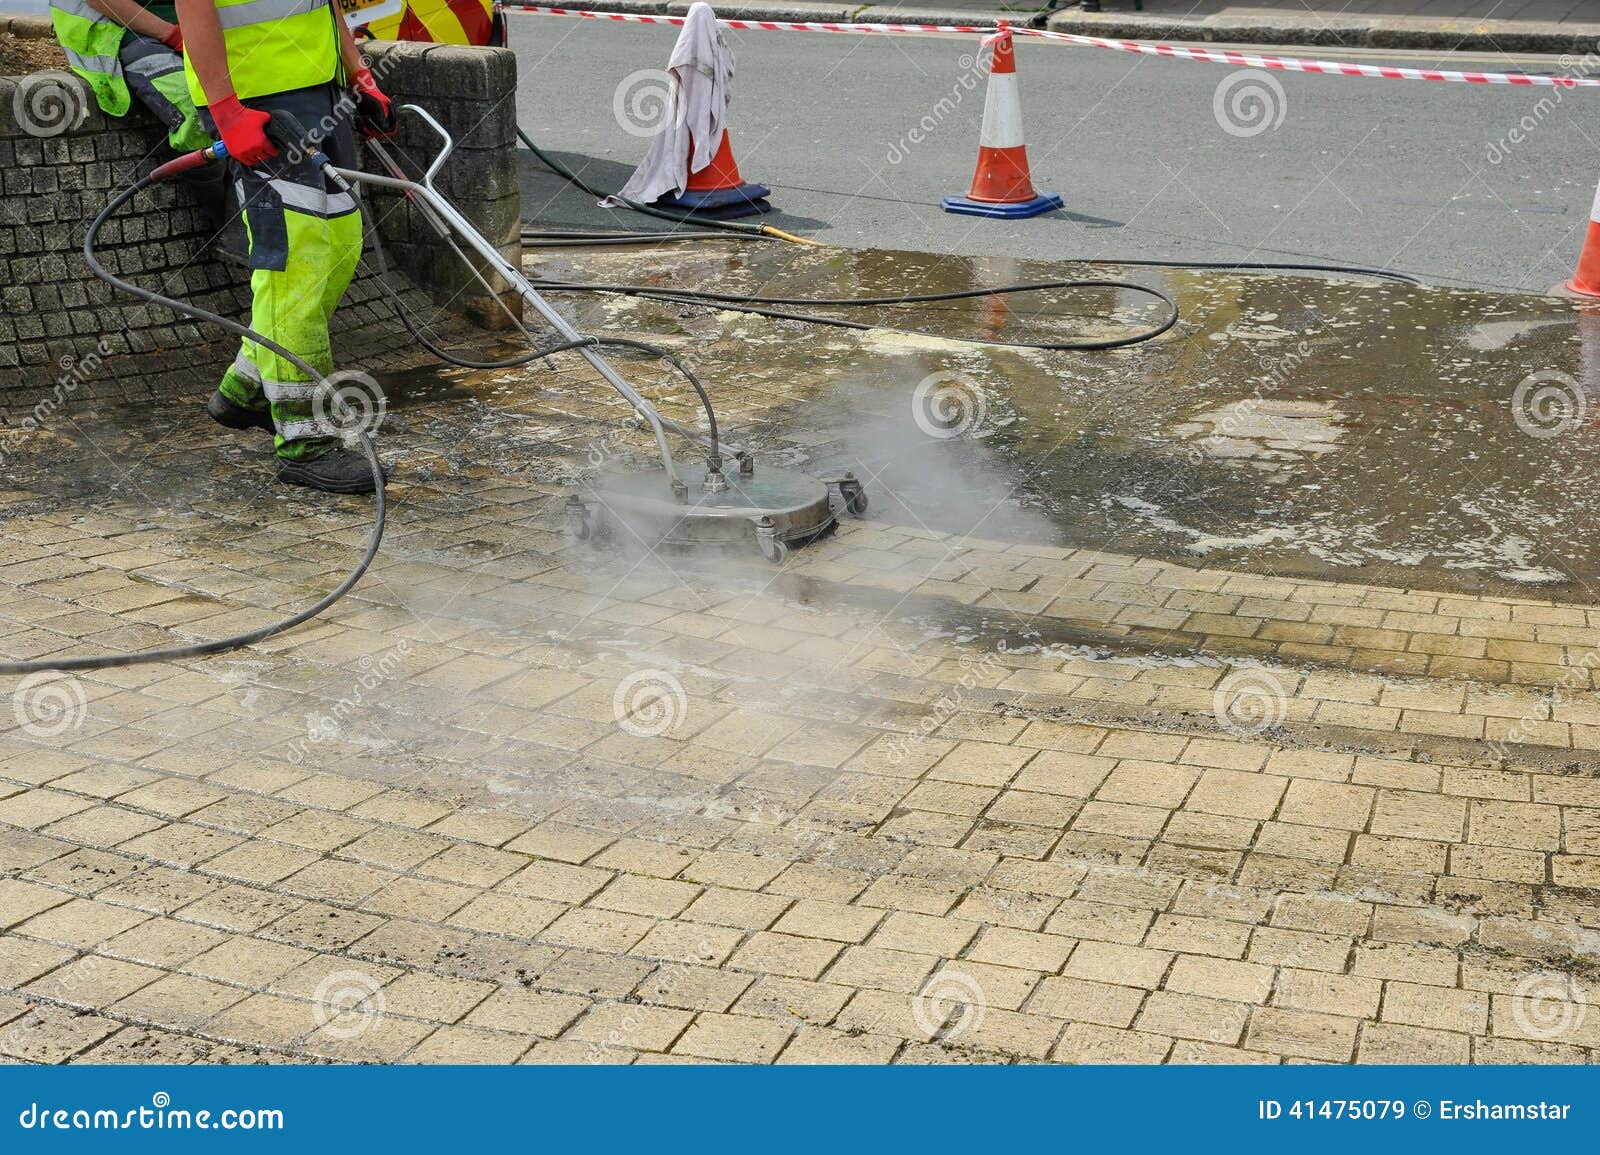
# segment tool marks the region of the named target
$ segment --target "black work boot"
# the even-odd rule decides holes
[[[375,487],[371,468],[364,453],[338,447],[314,459],[297,461],[279,458],[277,478],[280,482],[302,486],[332,493],[348,494],[371,493]],[[387,469],[383,473],[387,480]]]
[[[207,404],[207,413],[214,421],[228,428],[237,429],[259,428],[269,432],[274,432],[274,424],[269,409],[252,410],[238,405],[227,398],[221,391],[216,390]]]

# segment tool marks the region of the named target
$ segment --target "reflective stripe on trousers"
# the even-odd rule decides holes
[[[354,211],[357,206],[352,194],[343,191],[329,192],[326,188],[318,189],[288,180],[275,178],[268,181],[269,186],[277,193],[284,207],[320,217],[333,217]]]
[[[182,71],[182,58],[176,53],[172,53],[168,56],[154,55],[132,59],[124,64],[124,70],[151,80]]]
[[[91,22],[97,23],[109,20],[107,16],[91,7],[83,0],[51,0],[50,7]]]
[[[260,389],[268,401],[312,401],[321,387],[318,382],[296,381],[282,381],[265,379],[256,365],[241,351],[236,357],[232,367],[233,371]]]
[[[328,327],[359,261],[364,236],[358,203],[347,194],[328,190],[323,174],[307,158],[278,157],[250,171],[230,162],[231,171],[238,180],[251,242],[251,327],[325,377],[335,371]],[[318,387],[298,365],[265,346],[246,340],[234,365],[225,376],[220,389],[229,401],[258,412],[269,406],[276,430],[276,454],[288,460],[311,460],[340,445],[332,397],[325,404],[318,402]],[[325,121],[334,126],[321,141],[322,150],[336,166],[354,167],[356,144],[347,118],[338,116],[334,86],[250,99],[249,106],[265,111],[288,111],[308,127]]]
[[[277,427],[278,435],[288,442],[292,442],[341,436],[339,428],[331,423],[314,418],[293,420],[279,423]]]

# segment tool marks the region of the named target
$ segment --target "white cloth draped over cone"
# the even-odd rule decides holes
[[[670,79],[669,106],[644,158],[617,197],[649,204],[668,194],[680,194],[685,190],[690,173],[702,170],[712,162],[724,131],[735,61],[709,4],[698,1],[691,6],[667,66]]]

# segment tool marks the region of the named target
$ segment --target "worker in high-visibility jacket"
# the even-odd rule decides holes
[[[328,326],[358,264],[363,238],[359,207],[350,195],[330,187],[321,171],[298,148],[281,156],[265,131],[273,111],[290,112],[336,167],[355,168],[355,118],[369,124],[392,122],[391,104],[367,67],[346,24],[330,0],[176,0],[183,36],[187,85],[202,118],[225,142],[249,232],[252,302],[250,326],[326,375],[334,370]],[[278,481],[338,493],[370,492],[374,484],[366,457],[341,445],[335,402],[287,360],[247,338],[207,407],[211,417],[227,427],[274,430]]]
[[[182,37],[171,0],[50,0],[51,16],[55,33],[72,70],[90,84],[99,108],[108,116],[120,118],[129,112],[134,97],[166,128],[170,147],[182,153],[212,145],[212,138],[202,125],[185,83],[182,56]],[[219,230],[225,220],[225,174],[216,170],[194,170],[184,178]]]

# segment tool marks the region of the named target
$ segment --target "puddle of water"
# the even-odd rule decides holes
[[[877,478],[874,513],[947,531],[1083,546],[1285,574],[1334,578],[1358,569],[1362,580],[1403,586],[1579,597],[1600,574],[1600,545],[1590,529],[1588,481],[1600,468],[1600,312],[1567,301],[1326,277],[1112,269],[889,252],[813,252],[770,245],[687,257],[606,251],[541,258],[541,269],[576,279],[645,281],[776,295],[930,292],[1068,275],[1117,276],[1164,287],[1179,300],[1184,322],[1163,339],[1123,350],[1082,353],[986,348],[882,331],[860,334],[721,315],[721,335],[693,344],[724,400],[775,386],[794,397],[770,427],[811,469],[855,468]],[[1160,314],[1132,294],[1092,290],[943,303],[926,307],[809,311],[904,327],[1047,342],[1143,328]],[[935,374],[956,380],[957,421],[976,411],[981,419],[955,436],[918,424],[918,387]],[[630,319],[666,325],[701,311],[646,304]]]

